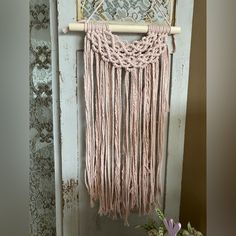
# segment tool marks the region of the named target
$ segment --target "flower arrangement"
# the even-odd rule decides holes
[[[139,225],[135,227],[138,228],[140,228],[146,231],[148,236],[203,236],[203,234],[192,227],[190,223],[187,224],[187,228],[185,229],[181,229],[181,225],[180,223],[176,223],[172,220],[174,219],[167,220],[164,215],[160,209],[157,209],[156,212],[160,221],[159,225],[158,222],[152,219],[150,219],[148,223],[143,225]]]

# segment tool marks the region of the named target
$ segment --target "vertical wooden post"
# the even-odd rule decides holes
[[[58,76],[58,44],[57,11],[57,0],[50,0],[50,21],[51,43],[52,71],[52,86],[53,108],[53,130],[54,158],[55,180],[55,190],[56,224],[56,232],[57,236],[62,236],[63,229],[62,198],[62,174],[61,157],[60,134],[60,96]]]
[[[81,0],[77,0],[77,21],[81,20],[83,16],[82,15],[81,2]]]
[[[176,24],[182,28],[181,34],[176,36],[176,44],[177,48],[175,53],[173,54],[172,67],[172,75],[171,98],[168,135],[167,154],[166,171],[165,188],[165,194],[164,207],[166,216],[178,220],[179,218],[180,202],[181,192],[182,170],[184,147],[185,120],[187,103],[188,82],[189,76],[189,64],[190,56],[191,36],[192,26],[193,6],[194,0],[178,0],[176,4]]]
[[[63,226],[63,231],[62,235],[67,236],[79,236],[79,215],[78,184],[78,122],[77,111],[78,107],[77,94],[77,73],[76,52],[84,46],[81,43],[81,38],[76,34],[65,35],[62,31],[63,28],[67,27],[70,22],[76,21],[77,15],[76,0],[57,0],[58,20],[58,48],[59,78],[60,110],[60,130],[61,138],[60,136],[62,175],[62,203],[61,201],[63,216],[62,222]]]

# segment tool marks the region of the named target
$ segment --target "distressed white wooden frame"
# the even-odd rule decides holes
[[[54,154],[54,158],[55,180],[55,186],[56,210],[55,208],[56,216],[56,232],[57,236],[63,236],[63,220],[62,197],[62,179],[61,146],[61,140],[60,136],[61,132],[60,121],[60,95],[59,84],[58,77],[59,79],[58,60],[59,55],[58,50],[58,39],[57,4],[57,0],[50,0],[50,20],[51,42],[51,48],[52,70],[52,89],[53,105],[52,103],[53,111],[53,124]]]
[[[81,48],[79,43],[80,39],[77,34],[65,35],[61,30],[70,22],[76,20],[76,0],[57,0],[58,38],[58,79],[58,84],[60,101],[59,102],[60,106],[58,114],[60,117],[60,147],[61,161],[58,157],[54,159],[60,164],[54,166],[60,168],[61,176],[62,180],[56,180],[56,183],[61,181],[61,186],[55,191],[60,191],[60,197],[56,201],[56,206],[57,212],[62,212],[61,219],[57,219],[57,225],[61,223],[61,225],[57,229],[57,236],[79,236],[79,223],[78,198],[71,199],[71,209],[68,211],[65,210],[63,204],[63,199],[62,184],[78,179],[78,134],[77,111],[78,107],[77,94],[77,81],[76,52]],[[77,192],[76,188],[72,191]]]
[[[176,37],[176,44],[177,48],[175,53],[173,55],[172,62],[171,85],[170,100],[171,98],[170,107],[169,124],[168,131],[167,154],[165,188],[164,212],[166,216],[178,220],[179,218],[181,191],[182,169],[184,150],[185,123],[187,103],[189,73],[190,53],[191,43],[192,21],[194,0],[177,0],[176,5],[176,20],[175,24],[182,28],[181,34]]]
[[[76,9],[76,0],[56,0],[50,0],[54,7],[54,9],[51,4],[51,15],[55,20],[58,19],[58,27],[56,30],[56,23],[52,29],[52,36],[57,33],[58,39],[53,37],[54,43],[52,56],[55,61],[53,64],[53,97],[54,133],[55,151],[56,193],[57,232],[57,236],[84,236],[79,234],[79,200],[75,197],[70,201],[71,206],[70,210],[63,209],[62,179],[64,183],[71,180],[77,180],[79,175],[78,157],[79,155],[79,142],[78,119],[77,68],[77,56],[79,51],[83,49],[82,40],[77,33],[63,34],[62,29],[66,27],[69,23],[75,21],[77,16]],[[182,28],[181,34],[176,37],[177,50],[172,58],[172,75],[171,98],[171,105],[168,130],[167,157],[167,161],[165,167],[165,194],[164,198],[165,212],[167,216],[178,220],[179,215],[182,173],[182,168],[184,144],[185,118],[186,112],[189,70],[192,18],[194,0],[177,0],[176,9],[176,24]],[[78,191],[75,185],[73,191]],[[57,19],[56,9],[59,15]]]

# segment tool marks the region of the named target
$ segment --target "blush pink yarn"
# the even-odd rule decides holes
[[[137,211],[141,214],[149,214],[158,204],[161,194],[160,176],[161,164],[163,157],[165,123],[169,105],[169,59],[167,39],[171,27],[163,27],[150,25],[147,35],[140,40],[130,43],[121,41],[119,37],[111,33],[106,24],[87,23],[86,28],[86,34],[84,48],[85,71],[84,75],[86,112],[86,165],[85,178],[86,186],[90,195],[91,205],[99,201],[99,215],[107,215],[114,218],[121,217],[128,225],[128,217],[131,211]]]

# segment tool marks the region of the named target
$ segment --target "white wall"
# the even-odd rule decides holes
[[[236,45],[235,41],[236,37],[235,16],[236,0],[208,0],[207,3],[207,160],[207,184],[208,188],[207,193],[207,212],[208,236],[212,236],[225,235],[225,236],[236,235],[235,224],[236,220],[236,190],[235,185],[236,173],[235,169],[236,165],[236,84],[236,61],[235,59]]]
[[[206,234],[206,0],[199,0],[194,2],[194,11],[193,22],[192,39],[190,65],[189,87],[188,92],[188,100],[185,135],[185,144],[182,183],[181,206],[181,223],[185,225],[190,221],[194,227],[195,227],[203,233]]]

